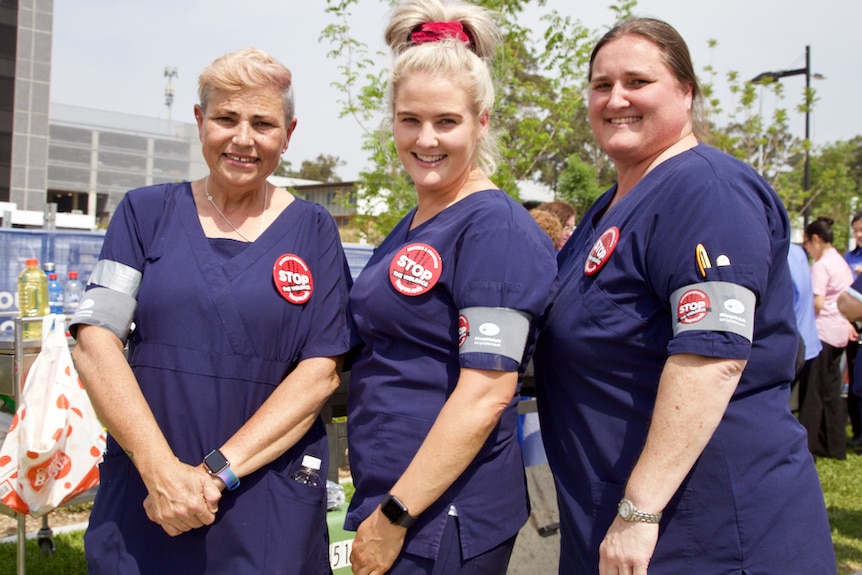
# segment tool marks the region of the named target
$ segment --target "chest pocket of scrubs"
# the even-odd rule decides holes
[[[626,289],[618,289],[616,284],[607,289],[599,277],[584,280],[582,296],[583,314],[591,319],[596,328],[606,330],[619,337],[641,339],[650,325],[651,319],[658,314],[665,315],[655,295],[641,287],[639,293]],[[621,287],[631,288],[636,282],[632,281]]]

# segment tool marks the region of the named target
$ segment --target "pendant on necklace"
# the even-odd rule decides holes
[[[245,241],[252,244],[252,240],[248,239],[227,217],[219,208],[214,201],[208,190],[209,174],[205,181],[205,194],[207,199],[216,211],[231,228]],[[260,218],[260,224],[257,238],[263,233],[265,221],[265,213],[268,194],[269,182],[265,181],[263,200],[263,205]]]

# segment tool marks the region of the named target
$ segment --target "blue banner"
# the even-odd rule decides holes
[[[77,271],[79,280],[85,285],[98,258],[104,238],[104,231],[85,232],[11,229],[0,229],[0,312],[18,312],[17,283],[18,275],[26,266],[25,261],[29,258],[38,258],[40,267],[47,261],[54,262],[59,281],[65,284],[69,271]],[[0,325],[0,332],[11,332],[13,328],[13,321],[4,318]]]
[[[86,285],[90,274],[97,261],[105,235],[105,231],[87,232],[10,229],[0,229],[0,293],[0,312],[18,312],[17,291],[17,277],[26,266],[25,261],[29,258],[38,258],[40,267],[47,261],[54,262],[58,279],[65,284],[70,270],[78,271],[80,282]],[[373,246],[349,243],[344,245],[344,249],[352,275],[355,279],[373,253]],[[13,331],[13,320],[3,319],[0,323],[0,333]]]

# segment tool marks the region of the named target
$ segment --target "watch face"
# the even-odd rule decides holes
[[[385,501],[381,509],[383,513],[391,522],[396,523],[402,519],[406,512],[406,510],[395,498],[390,496]]]
[[[624,499],[619,503],[618,510],[620,515],[624,520],[628,520],[632,515],[633,510],[631,504],[628,500]]]
[[[411,527],[415,523],[416,518],[411,516],[405,505],[392,495],[388,494],[381,503],[381,513],[392,523],[407,528]]]
[[[205,457],[204,462],[211,472],[215,474],[222,470],[229,463],[220,451],[216,449],[211,452]]]

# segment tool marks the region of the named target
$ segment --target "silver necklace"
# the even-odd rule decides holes
[[[212,196],[208,193],[208,186],[209,176],[206,177],[205,184],[205,194],[208,200],[217,212],[244,241],[252,243],[247,237],[242,234],[239,230],[226,216],[215,203]],[[265,184],[263,205],[259,230],[258,237],[262,234],[265,222],[265,212],[268,194],[269,183],[266,180]]]

